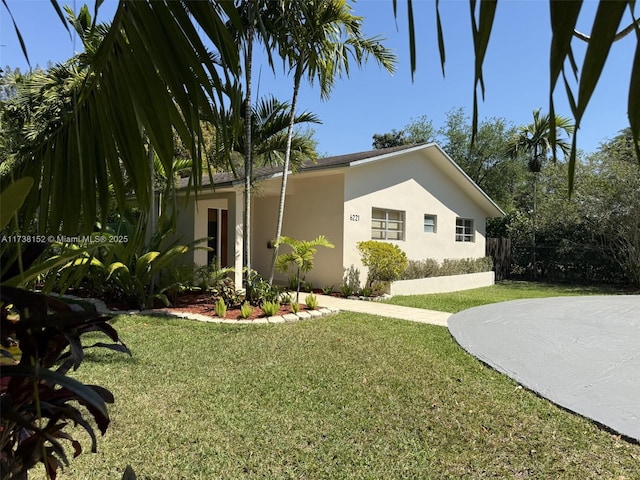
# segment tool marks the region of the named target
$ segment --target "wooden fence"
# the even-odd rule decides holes
[[[511,238],[486,238],[486,255],[491,257],[494,265],[495,279],[497,281],[509,278],[511,266]]]

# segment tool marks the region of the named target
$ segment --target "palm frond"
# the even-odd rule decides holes
[[[76,97],[74,110],[63,117],[53,130],[39,136],[20,154],[25,160],[21,175],[31,175],[41,188],[28,201],[28,210],[34,214],[38,206],[40,230],[60,230],[70,234],[91,230],[98,210],[108,212],[109,195],[105,183],[110,178],[119,205],[124,205],[126,194],[122,166],[142,209],[148,204],[151,192],[150,169],[144,146],[147,135],[165,168],[169,171],[173,156],[173,127],[190,151],[193,159],[192,184],[196,190],[201,184],[202,133],[199,121],[203,112],[219,124],[221,120],[215,106],[224,102],[222,85],[225,77],[239,68],[237,47],[223,26],[226,20],[237,21],[235,11],[229,3],[146,1],[120,1],[110,29],[94,55],[85,81]],[[206,35],[227,68],[219,72],[200,36]]]

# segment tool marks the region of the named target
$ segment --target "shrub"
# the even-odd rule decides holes
[[[290,306],[293,313],[298,313],[300,310],[300,304],[296,302],[291,302]]]
[[[262,309],[267,316],[273,316],[277,314],[280,308],[280,303],[276,302],[265,301],[262,305]]]
[[[196,268],[194,274],[194,284],[198,286],[203,290],[208,290],[218,285],[222,281],[234,272],[234,268],[228,267],[218,267],[216,259],[214,259],[210,265],[202,266]]]
[[[367,283],[370,287],[375,281],[390,282],[398,279],[407,266],[407,258],[405,253],[397,246],[389,243],[370,240],[368,241],[358,242],[357,247],[361,254],[363,265],[369,268]]]
[[[361,289],[360,278],[360,273],[359,269],[352,265],[347,269],[343,269],[343,282],[340,288],[341,294],[346,297],[350,296],[357,293]]]
[[[387,289],[389,284],[386,282],[374,281],[371,286],[372,292],[372,294],[379,295],[385,294],[388,290]]]
[[[439,263],[434,259],[427,259],[423,260],[409,260],[407,266],[407,267],[401,276],[402,279],[415,279],[432,277],[437,275],[439,268]]]
[[[227,306],[222,298],[218,298],[218,300],[215,305],[215,312],[218,317],[224,318],[226,314],[227,310]]]
[[[247,279],[247,284],[245,296],[245,300],[249,302],[249,305],[258,306],[267,301],[278,301],[282,290],[271,284],[260,276],[255,270],[250,270],[249,272],[245,272]]]
[[[314,291],[313,290],[313,283],[309,281],[303,280],[303,282],[301,284],[301,291],[310,292]]]
[[[44,463],[48,478],[55,478],[57,469],[69,464],[67,453],[61,443],[64,439],[72,444],[75,452],[74,457],[82,453],[82,445],[73,437],[78,431],[67,428],[72,423],[83,427],[91,439],[91,451],[95,452],[97,447],[95,428],[104,434],[110,423],[106,403],[113,403],[114,398],[108,390],[100,386],[85,384],[67,375],[68,371],[79,367],[89,346],[82,345],[82,336],[87,333],[93,336],[98,332],[108,337],[113,343],[94,342],[93,347],[103,347],[130,354],[126,346],[121,342],[115,329],[106,322],[111,318],[95,312],[75,311],[67,304],[41,294],[3,285],[1,292],[1,344],[12,348],[3,348],[2,383],[0,387],[2,429],[0,466],[3,478],[27,478],[27,471],[39,463]],[[86,408],[79,409],[78,404]]]
[[[346,284],[342,284],[340,287],[340,291],[342,296],[346,298],[347,297],[351,296],[355,293],[353,289],[350,285]]]
[[[309,309],[315,310],[316,309],[318,305],[317,298],[314,294],[310,294],[306,296],[305,301],[305,303]]]
[[[415,279],[441,276],[456,275],[491,271],[493,267],[493,263],[491,257],[483,257],[481,258],[445,259],[440,265],[435,259],[427,259],[419,261],[409,261],[407,267],[401,276],[401,279]]]
[[[245,319],[249,317],[253,312],[253,307],[249,302],[245,301],[241,306],[240,311],[241,317]]]
[[[332,285],[327,285],[323,287],[322,286],[322,290],[323,294],[328,295],[332,293],[334,289],[334,286]]]
[[[231,308],[240,304],[241,296],[236,289],[234,281],[230,278],[226,277],[219,280],[209,289],[215,302],[223,301],[227,308]]]
[[[373,288],[371,287],[364,287],[361,292],[361,295],[364,297],[371,297],[373,293]]]
[[[279,297],[279,302],[286,305],[291,303],[292,302],[292,298],[290,294],[286,293],[282,293]]]

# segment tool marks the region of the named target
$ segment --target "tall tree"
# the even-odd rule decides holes
[[[383,46],[379,37],[365,38],[362,33],[362,18],[352,14],[351,6],[344,0],[309,0],[305,2],[294,0],[280,1],[283,25],[282,34],[277,40],[280,55],[288,61],[289,68],[293,71],[293,91],[291,105],[291,119],[288,130],[287,146],[282,173],[282,179],[275,237],[276,241],[281,237],[284,212],[288,172],[290,167],[291,146],[299,89],[304,76],[312,83],[317,79],[319,84],[321,97],[327,99],[336,80],[343,72],[348,76],[350,67],[350,56],[359,67],[371,56],[385,69],[393,74],[395,61],[395,56]],[[273,281],[278,250],[277,245],[273,250],[269,281]]]
[[[394,129],[390,132],[382,134],[374,134],[372,145],[374,149],[379,149],[403,145],[409,145],[423,143],[427,143],[435,140],[436,135],[436,131],[431,120],[425,115],[421,115],[420,117],[412,119],[402,130],[398,131]]]
[[[536,231],[537,209],[537,193],[538,175],[543,165],[551,156],[556,157],[558,149],[566,157],[570,156],[572,149],[568,139],[559,138],[562,132],[570,136],[574,133],[574,126],[569,118],[556,115],[553,121],[550,114],[541,115],[539,109],[533,112],[533,123],[519,128],[518,132],[510,141],[508,145],[508,152],[513,157],[522,156],[526,159],[528,168],[533,178],[532,246],[531,244],[532,273],[535,278],[536,272]]]
[[[193,157],[193,189],[201,186],[202,147],[201,114],[206,113],[219,120],[214,107],[225,103],[222,85],[238,71],[238,48],[224,26],[226,19],[239,24],[237,12],[229,2],[179,2],[142,0],[119,2],[111,26],[91,59],[87,74],[73,101],[73,109],[62,111],[56,122],[23,145],[18,153],[20,168],[13,171],[14,177],[31,176],[40,188],[32,190],[24,206],[31,214],[38,212],[40,231],[50,233],[60,231],[71,235],[91,230],[98,211],[107,212],[111,196],[108,186],[112,184],[118,205],[124,206],[126,197],[124,173],[130,181],[141,207],[147,211],[151,193],[151,168],[145,148],[147,135],[167,171],[173,160],[173,128],[188,147]],[[217,57],[218,63],[201,38],[206,38]],[[9,175],[1,179],[3,187],[12,181]]]
[[[640,287],[640,167],[633,146],[633,138],[630,129],[626,129],[609,141],[604,143],[599,150],[588,158],[589,176],[577,183],[576,194],[576,202],[581,208],[582,217],[586,219],[590,229],[597,237],[603,252],[620,267],[626,279],[635,285]]]
[[[634,149],[640,163],[640,21],[635,12],[636,0],[622,0],[614,2],[600,1],[594,18],[590,35],[576,31],[576,25],[583,5],[583,1],[559,1],[549,0],[550,23],[552,35],[550,52],[549,105],[551,128],[550,143],[556,144],[554,94],[559,78],[563,77],[569,103],[577,129],[586,110],[614,43],[632,33],[636,33],[636,50],[632,63],[627,109]],[[469,0],[472,33],[475,58],[472,129],[474,139],[478,124],[478,90],[484,98],[483,66],[499,1],[495,0],[481,1]],[[416,69],[416,48],[415,36],[416,20],[413,11],[413,0],[407,0],[411,71],[413,75]],[[438,36],[438,46],[443,76],[445,71],[445,35],[439,9],[439,2],[435,1],[436,25]],[[568,185],[572,188],[576,159],[577,135],[574,134],[569,156],[569,166]],[[577,65],[573,39],[589,42],[581,66]],[[572,91],[567,81],[567,77],[576,77],[577,92]],[[630,23],[618,31],[627,11]],[[393,8],[396,17],[398,0],[392,0]],[[540,2],[541,8],[545,8],[544,2]]]
[[[505,118],[491,118],[480,120],[477,131],[475,140],[472,144],[473,134],[471,120],[463,108],[450,110],[447,114],[444,125],[438,130],[439,139],[445,151],[463,169],[467,175],[504,209],[508,210],[514,207],[514,192],[519,182],[523,180],[524,170],[519,162],[512,158],[505,150],[505,146],[515,133],[515,129]]]

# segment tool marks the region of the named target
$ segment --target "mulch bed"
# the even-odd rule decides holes
[[[183,292],[173,301],[170,307],[159,306],[162,310],[192,313],[216,317],[215,308],[215,303],[210,293],[194,292]],[[227,319],[238,320],[242,319],[240,308],[228,309],[224,318]],[[253,307],[253,313],[248,317],[243,319],[250,320],[267,316],[260,307]],[[276,315],[282,316],[289,313],[293,313],[289,305],[282,305]],[[300,311],[308,310],[305,305],[300,304]]]
[[[171,312],[179,312],[199,314],[212,317],[216,317],[215,308],[215,302],[211,293],[201,292],[182,292],[175,298],[171,298],[171,304],[168,308],[161,302],[157,302],[153,307],[163,311]],[[266,317],[266,315],[260,307],[253,307],[253,312],[248,318],[242,318],[240,308],[228,309],[224,318],[235,320],[249,320]],[[107,301],[105,303],[110,310],[131,310],[131,306],[119,302]],[[282,316],[293,312],[288,304],[282,304],[276,315]],[[91,297],[87,293],[81,290],[68,291],[68,293],[80,297]],[[310,310],[305,304],[300,304],[299,312]]]

